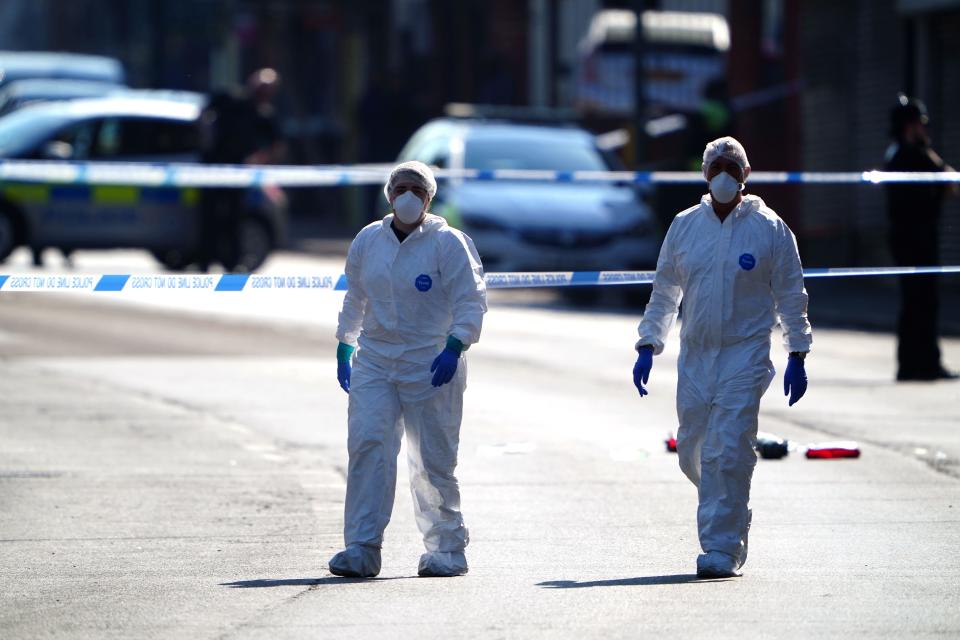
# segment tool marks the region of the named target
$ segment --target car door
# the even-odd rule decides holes
[[[169,187],[131,186],[119,184],[93,186],[91,196],[97,228],[104,243],[110,246],[126,246],[152,249],[175,248],[193,245],[197,228],[195,213],[197,198],[197,190]],[[162,163],[192,161],[196,160],[198,144],[196,128],[192,122],[158,118],[130,117],[107,117],[100,122],[91,152],[91,160],[124,163]]]
[[[49,184],[25,189],[25,194],[32,196],[23,201],[32,209],[31,234],[31,244],[38,247],[59,246],[66,248],[77,248],[98,246],[98,235],[90,186],[77,184]],[[99,124],[96,119],[85,119],[64,124],[42,143],[39,148],[26,157],[50,160],[83,161],[89,158]]]
[[[413,146],[409,151],[409,156],[404,160],[417,160],[432,168],[444,169],[449,168],[450,160],[450,136],[444,131],[424,139],[418,144]],[[435,211],[444,203],[446,194],[439,187],[433,203]]]

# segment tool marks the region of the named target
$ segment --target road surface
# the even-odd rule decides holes
[[[346,396],[336,384],[333,331],[340,294],[308,292],[220,294],[148,295],[0,294],[0,638],[158,638],[447,637],[514,638],[679,636],[690,637],[936,637],[960,635],[960,383],[898,384],[892,381],[894,340],[889,334],[815,328],[815,349],[808,360],[810,390],[800,403],[788,409],[778,375],[762,404],[761,429],[803,444],[832,439],[858,439],[864,452],[860,460],[808,461],[798,449],[782,461],[759,461],[754,482],[750,557],[741,579],[696,581],[696,495],[662,441],[675,424],[676,339],[654,365],[649,395],[641,401],[631,383],[636,314],[564,308],[549,294],[493,294],[482,341],[468,353],[470,369],[459,468],[465,518],[471,533],[469,576],[452,579],[416,578],[421,543],[413,521],[404,463],[379,580],[336,579],[326,571],[326,560],[340,548],[344,489]],[[78,254],[77,269],[89,272],[154,269],[135,254]],[[281,253],[266,266],[267,273],[338,269],[338,261]],[[946,360],[960,363],[960,339],[944,340]],[[786,360],[776,346],[775,364]]]

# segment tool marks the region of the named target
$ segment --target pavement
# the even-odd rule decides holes
[[[336,579],[326,571],[326,560],[341,546],[346,398],[334,381],[336,294],[143,297],[28,294],[0,295],[0,607],[0,638],[113,638],[388,638],[726,637],[948,637],[960,635],[960,429],[960,383],[894,383],[891,334],[816,326],[816,349],[807,366],[812,386],[801,403],[788,409],[775,381],[763,402],[760,427],[802,445],[830,439],[857,439],[864,453],[859,460],[809,461],[796,449],[783,461],[759,461],[754,480],[751,554],[742,579],[697,581],[696,495],[662,442],[674,425],[677,337],[656,361],[648,396],[640,401],[629,380],[637,313],[605,308],[575,309],[554,299],[492,296],[482,342],[469,352],[470,377],[459,467],[465,516],[471,531],[469,576],[453,579],[417,579],[415,566],[422,549],[414,523],[404,463],[379,580]],[[78,269],[149,268],[134,255],[80,255]],[[265,271],[323,270],[336,262],[280,253]],[[947,361],[960,363],[960,339],[943,339]]]

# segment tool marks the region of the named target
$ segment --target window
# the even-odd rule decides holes
[[[429,166],[435,166],[441,168],[447,168],[449,164],[449,139],[446,134],[429,136],[420,134],[415,136],[407,148],[401,154],[405,160],[417,160]]]
[[[99,159],[130,159],[188,155],[198,152],[198,134],[194,123],[168,120],[137,118],[108,118],[103,121],[97,135],[94,156]]]
[[[558,170],[575,171],[579,170],[600,171],[609,169],[598,151],[578,140],[567,138],[549,138],[511,137],[472,138],[467,140],[465,152],[465,167],[486,170],[508,169],[515,170]]]
[[[47,142],[43,157],[49,157],[54,156],[58,158],[73,160],[86,160],[89,156],[97,122],[90,120],[73,123],[61,129]]]

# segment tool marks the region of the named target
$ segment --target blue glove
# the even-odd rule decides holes
[[[653,359],[653,349],[648,347],[643,347],[638,350],[638,358],[633,370],[633,381],[638,390],[641,397],[646,396],[648,392],[643,385],[647,382],[652,369]]]
[[[444,349],[435,359],[431,366],[430,371],[434,373],[432,380],[432,385],[437,388],[449,382],[456,372],[460,355],[464,345],[457,338],[450,336]]]
[[[350,381],[352,370],[350,362],[337,362],[337,379],[341,387],[345,392],[349,393]]]
[[[352,373],[351,358],[355,348],[344,343],[339,343],[337,351],[337,379],[341,387],[345,392],[349,393],[351,373]]]
[[[784,395],[790,395],[789,406],[791,406],[801,399],[805,393],[807,388],[807,377],[805,371],[803,358],[792,355],[788,359],[787,367],[784,376]]]

